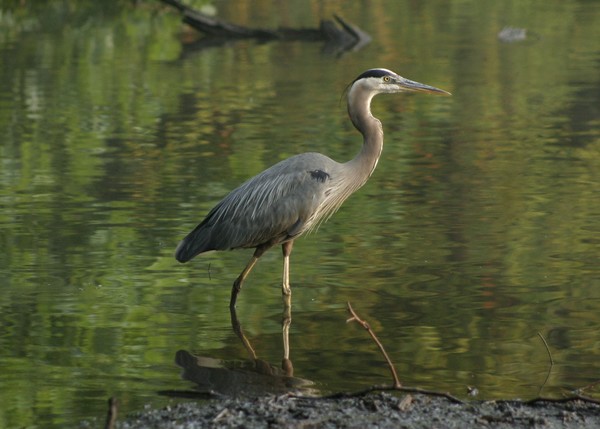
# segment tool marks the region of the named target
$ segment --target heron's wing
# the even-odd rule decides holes
[[[314,170],[292,163],[279,164],[255,177],[232,192],[217,206],[208,222],[212,227],[215,240],[219,242],[218,248],[253,247],[273,240],[277,241],[292,237],[304,232],[323,199],[326,186],[323,180],[314,179]]]
[[[275,244],[303,233],[314,223],[321,204],[330,189],[335,162],[322,155],[316,154],[304,154],[290,158],[275,165],[249,180],[226,196],[217,206],[212,209],[202,223],[183,240],[178,249],[177,256],[195,255],[208,250],[224,250],[245,247],[254,247],[269,242]]]

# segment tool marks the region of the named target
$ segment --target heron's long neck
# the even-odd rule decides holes
[[[383,131],[381,122],[372,115],[370,108],[370,104],[374,94],[369,91],[353,87],[349,93],[348,102],[348,112],[351,120],[355,127],[364,136],[364,141],[361,149],[357,155],[346,164],[353,173],[354,179],[359,188],[365,183],[375,169],[383,148]]]

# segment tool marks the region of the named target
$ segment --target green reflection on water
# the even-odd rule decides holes
[[[180,348],[219,358],[245,358],[245,351],[230,330],[227,306],[230,285],[250,254],[242,252],[212,254],[181,267],[171,256],[177,241],[230,189],[275,162],[302,151],[319,150],[341,161],[354,156],[361,142],[338,99],[346,83],[367,67],[386,66],[417,80],[450,90],[455,96],[445,99],[424,96],[378,97],[372,107],[387,131],[385,152],[370,182],[316,233],[298,242],[291,261],[294,304],[291,345],[296,375],[315,381],[326,390],[353,389],[390,380],[384,362],[361,330],[344,324],[346,300],[372,324],[395,362],[403,383],[462,394],[466,385],[475,385],[486,398],[536,395],[547,373],[547,354],[536,333],[545,334],[557,363],[543,392],[559,394],[562,387],[580,387],[597,379],[600,300],[597,260],[600,241],[598,73],[600,11],[594,3],[551,2],[542,11],[530,2],[376,2],[367,8],[337,4],[287,3],[275,11],[235,4],[220,13],[238,23],[308,25],[336,10],[371,33],[375,41],[364,50],[335,59],[322,54],[320,44],[239,42],[196,52],[181,47],[179,16],[155,4],[101,6],[53,0],[30,8],[7,2],[0,9],[4,31],[0,38],[0,127],[4,134],[0,148],[0,235],[4,251],[0,255],[0,334],[1,426],[62,426],[90,416],[103,416],[107,397],[117,394],[125,412],[140,409],[145,402],[163,403],[155,391],[187,388],[172,360]],[[280,253],[274,250],[256,267],[239,299],[238,315],[260,358],[277,363],[281,358]],[[507,24],[526,28],[530,36],[524,43],[502,44],[495,34]]]

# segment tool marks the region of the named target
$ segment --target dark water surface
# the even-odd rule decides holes
[[[448,1],[296,2],[218,2],[219,16],[243,24],[309,26],[337,12],[369,32],[374,41],[364,49],[335,57],[325,52],[321,43],[261,43],[241,41],[203,49],[182,44],[195,35],[180,24],[178,14],[156,2],[0,2],[0,372],[0,427],[67,427],[84,418],[103,415],[109,395],[120,398],[122,413],[170,401],[156,391],[192,389],[174,362],[178,349],[217,359],[248,359],[248,353],[232,331],[228,309],[230,286],[252,252],[213,253],[182,266],[172,258],[176,244],[219,199],[247,178],[293,154],[317,149],[342,162],[355,155],[362,141],[347,118],[341,96],[346,84],[367,67],[388,67],[409,78],[451,91],[453,96],[400,95],[376,97],[372,110],[384,123],[387,142],[372,179],[318,232],[297,241],[292,258],[293,316],[290,342],[295,374],[325,392],[390,382],[387,366],[364,330],[345,322],[347,300],[370,323],[391,355],[403,383],[465,396],[466,386],[476,386],[482,398],[524,398],[562,393],[600,380],[600,8],[597,2]],[[278,249],[263,256],[238,299],[238,317],[259,358],[278,366],[282,357],[280,276],[282,258]],[[505,25],[527,29],[527,40],[504,43],[496,35]],[[548,353],[538,333],[545,338],[555,363],[548,378]]]

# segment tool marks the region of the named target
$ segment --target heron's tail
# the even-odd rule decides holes
[[[201,228],[197,228],[190,233],[180,242],[175,251],[175,257],[179,262],[184,263],[190,260],[199,254],[209,250],[208,245],[208,234]]]

